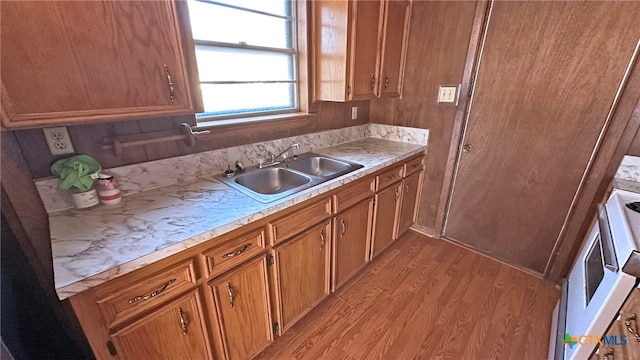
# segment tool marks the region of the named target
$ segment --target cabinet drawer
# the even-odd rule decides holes
[[[150,276],[142,276],[138,279],[131,279],[131,283],[125,284],[121,281],[101,287],[97,292],[97,304],[107,325],[111,327],[116,325],[127,319],[161,303],[176,294],[193,287],[196,283],[196,277],[193,258],[155,273]]]
[[[403,165],[393,165],[390,169],[376,176],[376,191],[379,191],[400,180],[402,176],[403,170]]]
[[[423,156],[410,160],[404,164],[404,172],[403,177],[405,177],[420,170],[424,167],[425,156]]]
[[[362,179],[346,186],[333,195],[333,199],[334,213],[337,213],[357,203],[361,200],[374,194],[375,188],[375,178],[369,178],[365,179]]]
[[[202,253],[207,267],[208,275],[219,274],[235,266],[261,252],[265,249],[265,233],[264,228],[260,228],[233,239]]]
[[[330,197],[307,206],[292,214],[276,220],[269,223],[271,245],[274,245],[283,241],[327,218],[331,215],[331,201]]]

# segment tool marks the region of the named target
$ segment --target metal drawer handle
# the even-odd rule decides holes
[[[169,90],[170,100],[173,104],[175,100],[174,89],[174,84],[171,78],[171,76],[167,65],[165,63],[163,66],[165,74],[166,75],[169,87]]]
[[[326,241],[325,237],[324,230],[321,230],[320,235],[321,239],[320,250],[322,251],[325,245],[325,241]]]
[[[603,354],[603,356],[602,360],[613,360],[614,358],[614,352],[613,348],[610,348],[607,352]]]
[[[387,75],[385,75],[384,90],[388,90],[387,89],[389,85],[389,76]]]
[[[162,293],[169,285],[173,284],[176,280],[177,279],[172,279],[168,281],[162,286],[162,287],[154,291],[147,295],[141,296],[137,296],[128,301],[129,305],[130,304],[135,302],[147,300],[156,296]]]
[[[222,255],[222,259],[226,259],[227,258],[236,256],[241,254],[247,250],[252,246],[252,243],[247,243],[249,244],[246,244],[241,248],[235,251]]]
[[[640,343],[640,335],[635,328],[636,328],[636,318],[637,318],[635,313],[632,313],[631,316],[625,319],[625,325],[628,331],[634,336],[636,340]],[[632,326],[632,321],[634,322],[633,327]]]
[[[370,78],[370,82],[369,87],[370,85],[370,90],[373,91],[375,87],[375,77],[373,72],[372,71]]]
[[[405,184],[405,193],[408,194],[409,194],[410,189],[408,184]]]
[[[346,232],[346,224],[343,217],[342,219],[341,217],[340,221],[341,229],[341,238],[343,237]]]
[[[395,175],[390,175],[389,177],[388,175],[385,179],[385,181],[386,181],[394,179]]]
[[[184,313],[182,309],[183,308],[178,308],[178,311],[180,322],[181,327],[183,335],[187,335],[188,329],[188,324],[186,320],[185,321]]]
[[[228,293],[229,299],[229,303],[231,308],[235,307],[234,306],[234,295],[233,290],[229,282],[227,282],[226,287]]]
[[[397,202],[399,198],[399,191],[397,187],[395,190],[395,202]]]

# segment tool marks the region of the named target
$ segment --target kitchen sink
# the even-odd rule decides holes
[[[270,168],[265,168],[252,172],[236,176],[235,182],[259,194],[277,194],[311,182],[311,178],[285,168],[275,167]]]
[[[308,152],[274,164],[270,164],[265,167],[260,168],[256,166],[250,167],[243,171],[239,171],[230,176],[223,174],[215,175],[217,179],[254,199],[264,203],[268,203],[296,193],[333,179],[363,167],[363,165],[348,161],[314,153]]]
[[[292,161],[288,164],[288,168],[300,171],[307,174],[315,176],[330,176],[344,171],[350,169],[352,165],[346,162],[337,160],[322,156],[309,156],[311,157],[302,158]]]

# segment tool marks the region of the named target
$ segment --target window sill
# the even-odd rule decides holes
[[[221,120],[214,120],[210,121],[204,120],[197,121],[197,125],[194,130],[205,130],[210,129],[239,127],[260,125],[283,121],[310,120],[314,118],[315,114],[300,112],[293,113],[259,116]]]

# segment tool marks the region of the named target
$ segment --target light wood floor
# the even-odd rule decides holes
[[[296,324],[260,354],[259,359],[328,359],[332,360],[391,359],[546,359],[552,310],[560,294],[552,285],[531,275],[442,240],[437,240],[412,233],[400,239],[365,269]]]

